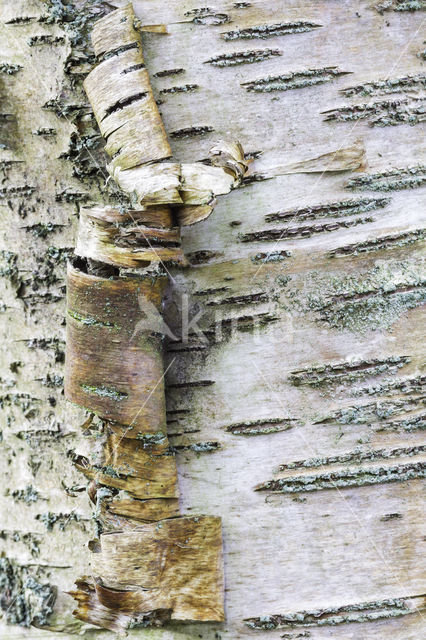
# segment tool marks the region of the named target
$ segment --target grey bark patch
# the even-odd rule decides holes
[[[267,38],[307,32],[322,26],[322,25],[306,21],[296,21],[294,22],[283,22],[272,24],[260,25],[252,27],[225,32],[221,34],[224,40],[253,39],[267,39]]]
[[[57,594],[56,587],[49,584],[41,584],[25,565],[18,565],[15,561],[5,557],[0,557],[0,607],[8,624],[16,624],[27,628],[32,624],[39,626],[45,626],[53,609]]]

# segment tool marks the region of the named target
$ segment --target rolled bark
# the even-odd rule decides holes
[[[67,342],[65,392],[68,399],[102,419],[102,436],[92,457],[74,456],[74,464],[91,482],[89,494],[96,508],[100,540],[90,542],[93,578],[81,578],[72,594],[78,604],[74,615],[80,620],[119,632],[137,623],[162,624],[165,620],[224,621],[224,598],[221,519],[214,516],[179,517],[176,460],[167,440],[161,318],[162,298],[167,282],[162,262],[186,263],[180,244],[180,228],[173,223],[192,224],[210,215],[217,195],[227,193],[241,182],[248,167],[240,143],[222,144],[212,149],[210,164],[162,163],[171,153],[144,63],[133,10],[130,4],[97,21],[92,36],[94,51],[103,58],[84,83],[111,160],[108,170],[122,188],[134,194],[140,208],[123,212],[102,206],[81,209],[76,254],[80,257],[69,265],[67,275]],[[126,268],[150,267],[146,272],[126,273]]]

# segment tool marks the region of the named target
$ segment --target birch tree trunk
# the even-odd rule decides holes
[[[424,89],[424,2],[411,0],[288,0],[216,1],[211,8],[200,3],[133,0],[142,31],[146,64],[174,154],[183,162],[202,160],[218,139],[238,139],[254,162],[242,186],[221,199],[210,219],[183,230],[183,246],[191,266],[173,270],[166,308],[167,322],[176,339],[165,341],[169,440],[176,451],[182,514],[221,515],[224,533],[226,623],[130,630],[130,637],[156,640],[277,638],[415,640],[425,635],[424,534],[421,490],[424,479],[424,435],[421,314],[424,297]],[[72,465],[73,453],[86,454],[90,450],[85,411],[66,404],[62,393],[65,325],[64,278],[67,257],[74,251],[79,206],[84,202],[127,204],[107,175],[101,138],[81,83],[95,62],[88,35],[95,20],[123,3],[52,0],[1,0],[1,90],[1,315],[1,489],[0,626],[2,639],[96,637],[101,633],[73,619],[73,579],[89,570],[87,545],[95,530],[84,478]]]

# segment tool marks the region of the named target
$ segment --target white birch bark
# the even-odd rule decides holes
[[[189,342],[168,343],[166,358],[170,441],[176,447],[183,512],[221,515],[225,536],[226,623],[134,630],[128,635],[156,640],[277,638],[417,640],[424,635],[424,511],[421,495],[424,467],[421,304],[424,298],[422,262],[424,215],[424,43],[422,2],[254,0],[246,3],[218,0],[208,9],[192,1],[134,0],[141,25],[167,25],[143,33],[146,63],[176,160],[189,163],[205,158],[218,139],[238,139],[254,157],[251,181],[221,198],[210,219],[183,230],[184,249],[193,266],[171,272],[175,282],[169,296],[168,319],[178,334],[183,293],[203,312],[200,321],[209,343],[190,333]],[[64,345],[64,268],[75,244],[78,207],[84,202],[116,203],[118,191],[106,181],[105,158],[81,83],[91,66],[88,32],[96,14],[120,2],[76,3],[77,13],[58,2],[2,0],[1,19],[1,231],[4,246],[1,285],[2,368],[1,521],[2,638],[72,638],[83,631],[88,639],[100,633],[84,629],[72,616],[73,602],[66,592],[87,568],[87,543],[94,531],[83,477],[73,467],[67,451],[85,452],[91,447],[81,428],[86,413],[65,403],[61,389]]]

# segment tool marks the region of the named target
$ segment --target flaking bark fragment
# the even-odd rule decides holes
[[[180,231],[177,227],[163,228],[162,221],[168,220],[172,224],[169,207],[150,207],[147,211],[128,211],[122,215],[116,210],[116,215],[112,215],[112,210],[98,207],[81,209],[76,247],[76,254],[82,257],[89,258],[120,267],[144,267],[153,262],[172,262],[182,265],[187,264],[180,245]]]
[[[111,591],[109,599],[105,593],[99,593],[99,602],[117,611],[131,612],[135,614],[146,614],[158,610],[169,610],[171,620],[192,621],[224,621],[223,600],[222,543],[221,519],[213,516],[196,516],[163,520],[153,524],[142,525],[132,532],[104,533],[100,539],[100,552],[92,554],[92,572],[94,576],[102,576],[102,587]],[[79,607],[79,614],[84,616],[89,614]]]
[[[145,68],[140,37],[134,26],[135,20],[132,5],[128,5],[111,13],[97,22],[92,35],[93,46],[98,57],[102,55],[103,59],[87,76],[84,85],[101,132],[106,141],[105,150],[112,159],[107,169],[118,185],[127,193],[132,194],[139,206],[143,208],[160,204],[183,205],[183,212],[177,207],[177,217],[180,224],[192,224],[206,218],[212,212],[216,196],[228,193],[240,184],[247,169],[248,162],[239,143],[221,143],[213,150],[210,164],[198,163],[192,164],[168,163],[158,162],[171,158],[171,151],[150,83],[148,72]]]
[[[365,168],[366,164],[366,154],[364,145],[362,140],[358,139],[348,146],[321,155],[316,157],[288,165],[274,167],[264,172],[266,178],[282,175],[296,173],[317,173],[330,172],[353,171]]]

